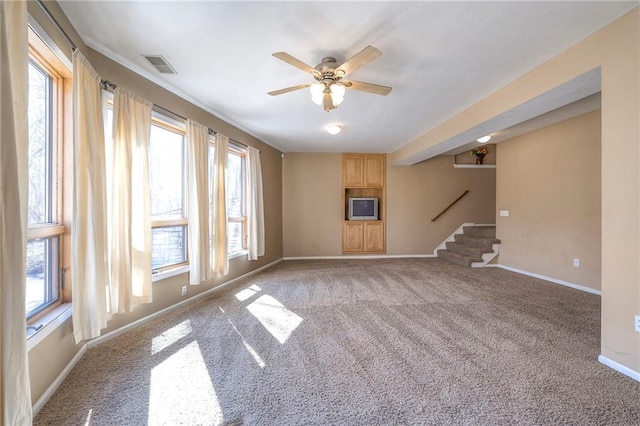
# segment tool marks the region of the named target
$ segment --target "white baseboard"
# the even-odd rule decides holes
[[[635,371],[616,362],[611,360],[603,355],[598,355],[598,361],[603,364],[627,376],[636,381],[640,382],[640,373]]]
[[[350,255],[328,256],[303,256],[285,257],[281,260],[331,260],[362,259],[374,259],[397,258],[430,258],[437,257],[432,254],[420,254],[418,255]]]
[[[35,416],[49,400],[75,366],[85,353],[87,350],[87,346],[85,343],[62,371],[45,391],[32,407],[33,414],[34,418]]]
[[[582,291],[601,296],[601,291],[577,284],[562,280],[526,271],[504,265],[498,264],[488,264],[487,267],[497,267],[514,272],[525,275],[540,279]]]
[[[252,276],[265,269],[275,265],[284,259],[279,259],[268,264],[230,280],[208,290],[198,294],[172,305],[146,316],[117,329],[91,340],[87,342],[87,347],[91,348],[112,339],[145,323],[166,313],[183,306],[194,302],[202,298],[231,285],[238,281]]]

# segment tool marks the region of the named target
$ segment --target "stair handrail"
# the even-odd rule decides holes
[[[431,222],[435,221],[446,212],[454,205],[463,198],[466,194],[470,192],[469,190],[465,190],[459,197],[450,204],[436,216],[432,219],[431,218]]]

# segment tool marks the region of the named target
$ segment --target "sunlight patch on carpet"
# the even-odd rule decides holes
[[[260,367],[263,368],[267,365],[264,361],[251,345],[246,341],[244,337],[230,319],[227,319],[229,323],[234,330],[240,337],[243,344],[249,353]]]
[[[293,332],[303,320],[303,319],[288,309],[274,298],[268,295],[263,295],[247,306],[247,308],[262,324],[281,344],[285,343]]]
[[[240,291],[240,292],[236,293],[235,296],[239,301],[244,301],[248,299],[260,291],[262,291],[260,287],[256,285],[253,285],[249,287]]]
[[[179,350],[152,369],[149,396],[148,424],[180,424],[184,418],[201,419],[203,423],[217,425],[222,424],[224,419],[221,407],[198,343],[194,341]]]
[[[94,409],[90,409],[88,413],[87,414],[86,420],[84,424],[84,426],[87,426],[91,424],[91,418],[93,410]]]
[[[179,324],[165,331],[159,335],[152,338],[152,355],[156,354],[178,341],[192,332],[191,320],[187,319]]]

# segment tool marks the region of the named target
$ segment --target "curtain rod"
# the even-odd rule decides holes
[[[77,47],[71,38],[55,18],[44,4],[42,0],[36,0],[36,2],[48,18],[57,28],[67,40],[71,46],[74,52],[77,48]]]
[[[154,103],[154,107],[162,110],[183,120],[186,122],[187,118],[168,109]],[[117,85],[112,82],[108,80],[101,79],[100,83],[103,88],[113,90],[117,88]],[[235,140],[230,139],[228,140],[234,144],[242,146],[246,148],[250,147],[249,145],[239,142]],[[208,128],[209,135],[216,135],[218,132],[210,128]],[[261,150],[258,151],[261,153]]]

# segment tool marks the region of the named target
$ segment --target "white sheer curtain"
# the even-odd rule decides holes
[[[264,256],[265,246],[264,213],[263,200],[263,191],[261,167],[260,156],[260,151],[252,147],[247,147],[247,210],[248,232],[248,256],[249,260],[257,260],[258,256]]]
[[[73,174],[74,178],[72,234],[72,260],[71,264],[74,338],[76,342],[97,337],[106,326],[109,318],[107,312],[107,294],[109,285],[106,201],[106,173],[104,128],[103,123],[100,78],[82,54],[77,49],[73,55],[73,106],[74,140],[73,156],[74,160]]]
[[[26,236],[28,164],[27,160],[28,140],[27,104],[28,95],[27,76],[27,7],[24,1],[1,1],[0,7],[0,171],[0,238],[3,242],[0,257],[0,357],[1,361],[0,382],[0,423],[7,425],[31,425],[32,419],[26,341],[25,294],[26,270],[25,264],[26,252]]]
[[[209,158],[208,160],[209,144],[208,128],[194,121],[187,120],[187,147],[188,181],[188,243],[190,270],[190,284],[198,284],[207,279],[211,278],[209,248],[209,204],[208,200],[209,194],[208,185],[209,179],[208,172]]]
[[[112,162],[110,169],[112,184],[110,214],[111,218],[110,241],[111,292],[110,313],[130,312],[135,304],[152,302],[151,273],[151,238],[148,148],[150,137],[152,103],[127,92],[117,87],[114,97],[113,120]]]
[[[212,202],[213,204],[212,221],[213,238],[211,252],[211,266],[214,274],[220,276],[227,275],[229,264],[228,260],[227,229],[226,192],[226,177],[228,158],[229,137],[218,133],[216,135],[213,178],[212,185]]]

